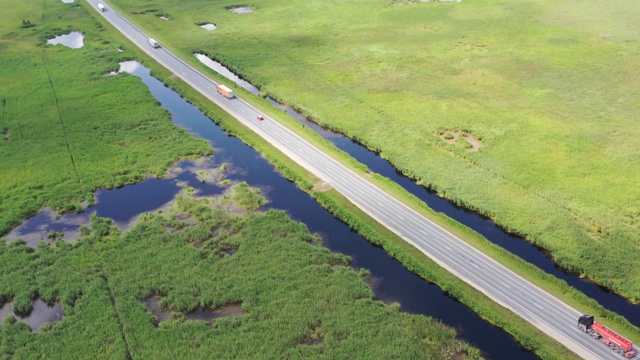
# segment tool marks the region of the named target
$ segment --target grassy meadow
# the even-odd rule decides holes
[[[105,76],[108,71],[118,71],[118,62],[136,55],[130,50],[119,52],[118,35],[104,33],[105,29],[82,7],[57,1],[48,2],[11,0],[0,3],[0,110],[0,237],[45,206],[61,212],[80,210],[82,202],[93,204],[95,190],[120,186],[139,181],[150,175],[161,176],[170,165],[179,159],[212,152],[206,141],[195,139],[184,131],[174,126],[167,111],[160,108],[145,86],[137,78],[127,75]],[[76,30],[84,35],[84,47],[74,50],[61,45],[45,45],[46,39]],[[29,20],[30,27],[22,28],[23,20]]]
[[[229,198],[178,198],[169,211],[146,215],[124,235],[106,219],[93,217],[92,232],[73,245],[63,242],[31,250],[18,240],[10,244],[0,243],[0,301],[11,299],[16,310],[28,311],[31,300],[39,296],[49,302],[61,301],[65,315],[62,321],[49,325],[39,334],[33,334],[25,324],[7,319],[0,328],[0,358],[131,358],[135,359],[288,358],[354,358],[453,359],[478,358],[478,351],[455,339],[455,331],[427,317],[398,312],[398,306],[388,306],[373,299],[373,293],[362,279],[366,272],[357,272],[348,266],[349,258],[322,247],[318,236],[310,234],[304,224],[294,222],[281,211],[253,212],[258,194],[240,184],[232,197],[248,211],[244,216],[230,215],[221,209]],[[188,314],[198,310],[211,310],[230,304],[241,305],[241,312],[207,321],[190,319]],[[172,319],[154,326],[154,317],[144,305],[149,297],[157,297],[160,309],[171,312]]]
[[[636,302],[640,301],[640,263],[634,255],[640,245],[640,187],[636,186],[640,173],[640,124],[636,120],[640,107],[640,79],[636,70],[640,58],[637,19],[640,3],[587,1],[579,4],[567,0],[495,1],[464,1],[460,3],[429,3],[362,0],[347,2],[264,0],[252,4],[253,13],[235,14],[224,8],[239,4],[228,1],[196,1],[160,0],[155,2],[114,0],[113,5],[130,13],[130,18],[153,34],[160,42],[189,56],[194,51],[206,51],[271,95],[303,110],[318,121],[348,134],[378,151],[404,172],[445,196],[493,218],[497,223],[547,249],[562,266],[586,276]],[[477,151],[469,151],[464,139],[448,144],[440,134],[461,129],[483,143]],[[208,32],[195,25],[207,22],[215,23],[218,29]],[[169,17],[170,21],[160,20],[159,14]]]

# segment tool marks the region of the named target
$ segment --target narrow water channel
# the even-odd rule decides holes
[[[544,249],[539,248],[520,236],[508,233],[489,219],[439,196],[434,192],[418,184],[412,179],[405,176],[394,168],[389,162],[359,143],[338,132],[333,131],[306,119],[303,115],[289,107],[278,103],[273,99],[266,97],[273,105],[280,108],[299,121],[369,168],[373,172],[377,173],[390,179],[421,200],[435,211],[440,212],[481,234],[488,240],[548,273],[566,282],[570,285],[596,301],[607,309],[623,316],[633,324],[640,327],[640,305],[634,305],[626,299],[587,279],[581,278],[579,274],[571,273],[558,266]],[[259,94],[259,90],[252,84],[234,74],[221,64],[200,54],[196,54],[197,58],[206,65],[252,93]]]
[[[268,207],[285,210],[294,219],[305,223],[311,232],[319,233],[324,240],[324,245],[333,251],[343,253],[353,257],[353,267],[368,269],[375,280],[374,293],[379,300],[400,302],[402,311],[431,316],[456,329],[460,338],[480,349],[485,357],[492,359],[537,359],[535,355],[521,348],[509,334],[485,321],[458,301],[448,296],[437,286],[428,282],[407,270],[404,266],[390,256],[382,249],[371,244],[323,208],[308,195],[278,173],[261,155],[238,139],[227,134],[195,107],[185,101],[176,93],[151,76],[146,68],[139,65],[126,67],[128,72],[141,78],[162,106],[171,112],[175,124],[207,140],[215,150],[212,167],[226,163],[230,164],[227,178],[233,181],[245,181],[252,186],[260,188],[270,201]],[[106,202],[107,193],[103,192],[98,204]]]

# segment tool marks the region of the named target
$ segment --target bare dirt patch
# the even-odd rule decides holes
[[[481,141],[468,131],[460,130],[449,130],[438,133],[438,135],[442,141],[455,146],[461,147],[467,151],[472,152],[476,151],[485,145]]]
[[[198,307],[196,310],[184,315],[184,320],[195,320],[204,321],[211,325],[216,319],[224,317],[232,317],[241,316],[245,314],[242,308],[242,302],[237,302],[223,305],[213,309]],[[153,324],[156,328],[161,323],[165,321],[171,321],[175,319],[170,309],[162,307],[160,303],[160,297],[156,295],[142,300],[148,312],[152,314],[155,318]]]
[[[308,346],[314,346],[319,345],[323,343],[323,336],[320,331],[320,325],[318,322],[318,324],[310,326],[310,327],[305,335],[302,340],[301,343]]]
[[[245,315],[244,314],[241,301],[236,303],[226,304],[216,308],[212,310],[200,307],[193,312],[186,315],[185,318],[187,320],[198,320],[205,321],[212,325],[215,319],[223,317],[233,317]]]
[[[320,181],[316,183],[315,183],[312,189],[312,191],[316,191],[323,192],[332,189],[332,186],[326,182],[324,181]]]
[[[174,319],[169,309],[163,309],[160,304],[160,296],[153,296],[142,300],[148,312],[150,312],[155,318],[153,321],[153,325],[158,328],[159,323]]]

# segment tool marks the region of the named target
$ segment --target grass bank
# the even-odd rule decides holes
[[[455,331],[427,317],[407,314],[373,299],[373,293],[363,280],[363,275],[348,266],[348,256],[333,253],[319,244],[320,238],[310,234],[304,225],[293,221],[282,211],[252,212],[251,208],[259,205],[255,191],[239,185],[233,197],[239,204],[248,203],[248,214],[233,217],[221,209],[229,198],[178,199],[168,212],[144,215],[130,231],[123,235],[106,219],[92,218],[93,232],[73,245],[63,242],[34,250],[17,241],[9,245],[0,244],[0,299],[4,302],[11,298],[16,309],[29,309],[32,299],[39,296],[49,302],[61,301],[66,315],[61,322],[50,325],[39,334],[31,333],[25,324],[8,320],[0,327],[0,358],[44,357],[164,359],[257,358],[428,358],[447,359],[478,358],[478,351],[455,339]],[[214,316],[216,310],[232,304],[239,310],[232,314]],[[158,309],[147,308],[148,299],[157,299]],[[165,322],[155,318],[153,312],[165,312]],[[192,318],[194,311],[200,315],[196,321]]]
[[[101,188],[111,188],[137,182],[149,176],[162,176],[168,167],[179,159],[208,153],[212,151],[205,141],[195,139],[183,130],[174,126],[167,111],[161,109],[142,83],[132,76],[106,76],[108,72],[118,70],[118,62],[138,56],[135,48],[120,53],[121,35],[109,33],[83,7],[58,1],[46,2],[9,0],[0,5],[0,129],[0,237],[45,206],[60,212],[82,210],[82,203],[93,205],[95,191]],[[76,30],[84,35],[84,47],[74,50],[61,45],[46,45],[46,39]],[[23,20],[29,20],[28,27],[23,27]]]
[[[561,266],[584,275],[636,302],[640,300],[640,270],[636,257],[619,255],[635,253],[640,242],[640,187],[634,186],[640,171],[638,125],[635,119],[640,107],[636,94],[640,89],[636,68],[640,55],[635,14],[640,8],[636,2],[606,3],[590,1],[577,8],[572,1],[497,1],[441,3],[359,1],[344,3],[270,0],[255,4],[253,13],[235,14],[225,8],[236,3],[220,2],[162,0],[151,5],[139,0],[123,2],[114,2],[162,41],[177,48],[185,55],[197,50],[206,51],[268,93],[310,113],[318,121],[339,130],[375,149],[406,173],[446,197],[486,215],[510,231],[516,232],[551,252]],[[484,144],[476,151],[468,151],[463,140],[448,144],[439,134],[456,129],[469,133]],[[208,32],[195,25],[202,22],[214,22],[218,29]],[[169,21],[159,19],[159,13],[169,17]]]

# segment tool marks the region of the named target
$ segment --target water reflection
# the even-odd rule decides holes
[[[4,320],[4,318],[11,315],[15,316],[18,321],[28,324],[30,328],[33,332],[39,332],[41,326],[46,323],[53,323],[62,320],[64,313],[60,304],[58,302],[52,306],[47,305],[42,299],[37,299],[32,305],[32,310],[30,314],[23,317],[14,313],[12,306],[12,303],[6,303],[0,310],[0,325]]]
[[[211,59],[203,54],[195,53],[194,56],[202,63],[211,69],[223,76],[231,80],[237,84],[241,87],[249,91],[254,94],[258,95],[260,92],[258,88],[245,80],[242,79],[218,62]]]
[[[60,44],[66,46],[70,48],[75,49],[83,47],[83,42],[84,36],[79,32],[73,32],[64,35],[60,35],[54,38],[47,41],[47,44],[55,45]]]
[[[167,176],[161,179],[155,178],[150,178],[138,183],[114,189],[101,189],[96,194],[96,205],[87,208],[81,213],[73,213],[60,216],[50,209],[43,210],[14,229],[4,238],[7,243],[20,238],[24,240],[29,247],[36,248],[40,242],[52,243],[59,240],[73,241],[81,235],[80,230],[81,226],[90,226],[90,215],[95,212],[98,216],[111,218],[122,231],[128,230],[142,213],[152,211],[165,206],[171,202],[176,195],[184,194],[187,187],[193,196],[211,196],[220,194],[233,183],[221,185],[210,174],[217,172],[217,163],[213,162],[208,158],[198,160],[180,161],[170,169]],[[55,238],[49,237],[52,231],[59,233]]]

